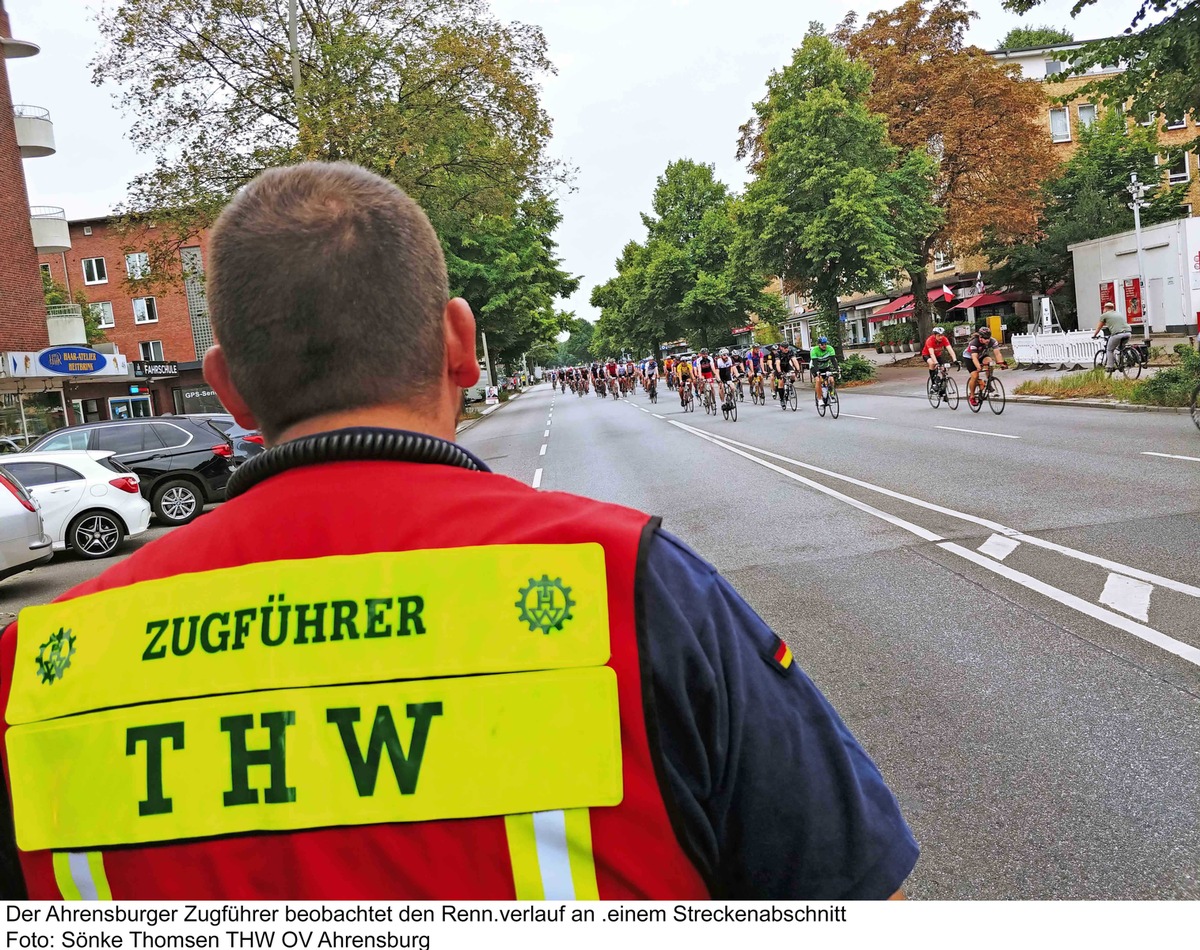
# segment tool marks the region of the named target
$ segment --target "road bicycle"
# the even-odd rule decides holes
[[[976,392],[976,399],[972,400],[968,393],[968,405],[972,412],[977,413],[981,410],[983,402],[987,402],[993,413],[997,415],[1001,414],[1004,410],[1006,402],[1005,390],[1001,381],[993,376],[993,367],[989,366],[986,371],[986,382],[981,378],[979,389]]]
[[[708,382],[704,387],[702,397],[702,401],[706,414],[716,415],[716,400],[711,382]]]
[[[832,418],[837,419],[840,413],[840,403],[836,387],[837,373],[833,370],[819,370],[816,375],[822,377],[823,381],[824,398],[819,397],[814,387],[814,398],[818,413],[821,417],[825,417],[827,409]]]
[[[1190,402],[1190,416],[1197,429],[1200,430],[1200,385],[1199,383],[1193,391]]]
[[[651,404],[657,404],[657,377],[655,376],[649,378],[647,386],[648,393]]]
[[[949,372],[952,365],[957,370],[962,364],[955,362],[950,364],[944,363],[939,363],[934,380],[927,381],[927,393],[929,401],[932,407],[937,409],[943,401],[954,411],[958,408],[960,400],[959,391],[956,382]]]
[[[744,401],[745,395],[743,381],[743,377],[738,376],[734,384],[736,388],[737,401],[741,402]]]
[[[784,375],[783,385],[779,391],[779,396],[781,409],[785,411],[789,408],[794,412],[798,410],[798,396],[794,382],[794,374],[790,372]]]
[[[727,421],[737,421],[737,400],[734,385],[731,381],[730,383],[722,383],[722,407],[723,418]]]
[[[765,405],[765,393],[763,377],[760,375],[756,375],[749,386],[751,394],[752,402],[757,405]]]
[[[1141,341],[1137,344],[1127,341],[1120,345],[1114,357],[1114,368],[1122,373],[1126,379],[1137,379],[1141,374],[1143,368],[1148,366],[1149,356],[1149,341]],[[1107,337],[1098,340],[1098,348],[1093,361],[1094,369],[1104,369],[1106,365]]]
[[[680,388],[682,407],[684,412],[694,412],[695,408],[695,394],[690,382],[683,381]]]

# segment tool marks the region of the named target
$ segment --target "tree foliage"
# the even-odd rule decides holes
[[[495,361],[515,364],[523,354],[540,344],[549,344],[567,327],[569,317],[555,309],[555,302],[574,293],[580,280],[565,272],[555,254],[556,244],[551,236],[561,220],[555,204],[546,197],[524,201],[513,219],[480,215],[474,227],[444,240],[452,294],[473,301],[479,330],[488,334],[489,351]]]
[[[836,303],[840,296],[877,289],[889,275],[911,263],[914,234],[932,233],[939,221],[939,212],[929,203],[934,164],[922,149],[903,154],[888,141],[885,119],[867,109],[872,73],[868,65],[850,60],[814,23],[788,66],[769,76],[766,97],[755,105],[755,116],[743,127],[738,156],[747,158],[754,177],[747,190],[741,216],[752,253],[763,267],[781,276],[786,290],[803,292],[821,311],[821,331],[837,344],[842,336]]]
[[[549,316],[545,293],[573,286],[571,277],[545,267],[554,245],[533,249],[532,236],[547,239],[558,219],[547,194],[567,173],[545,153],[552,125],[539,100],[537,77],[553,71],[539,27],[496,20],[485,0],[298,0],[298,44],[302,82],[298,99],[291,75],[286,0],[121,0],[97,16],[103,44],[92,64],[94,82],[120,86],[122,107],[134,118],[130,139],[155,157],[155,168],[134,180],[122,208],[128,230],[154,220],[156,231],[137,230],[138,250],[150,251],[152,280],[178,280],[180,250],[213,221],[230,196],[264,169],[308,159],[354,162],[395,182],[423,206],[447,247],[455,287],[465,289],[508,355],[516,354],[536,323],[549,333],[558,320]],[[517,290],[510,277],[538,273],[529,288]]]
[[[569,333],[569,337],[558,344],[557,362],[559,366],[574,366],[589,362],[593,357],[591,346],[595,331],[595,324],[583,318],[573,317],[566,328]]]
[[[713,166],[682,159],[669,164],[658,180],[652,199],[652,212],[641,216],[646,232],[645,243],[629,242],[616,263],[617,275],[593,290],[591,303],[602,311],[592,348],[608,354],[628,349],[640,353],[650,352],[666,341],[686,337],[697,346],[718,346],[732,341],[729,330],[744,323],[751,312],[768,321],[782,316],[780,298],[763,292],[767,281],[763,271],[738,251],[737,202],[726,186],[715,178]]]
[[[1074,42],[1074,35],[1070,31],[1051,26],[1038,26],[1034,27],[1013,27],[999,43],[998,48],[1004,50],[1031,49],[1035,48],[1057,46]]]
[[[1119,110],[1108,110],[1091,126],[1079,130],[1079,148],[1043,188],[1043,207],[1034,237],[1014,242],[991,233],[983,248],[1000,282],[1034,293],[1047,294],[1062,285],[1054,300],[1061,316],[1068,322],[1075,311],[1073,260],[1069,245],[1133,229],[1133,216],[1128,206],[1130,173],[1137,173],[1139,181],[1159,184],[1148,197],[1149,204],[1141,212],[1144,226],[1174,219],[1180,215],[1180,204],[1188,185],[1171,186],[1165,181],[1162,166],[1155,163],[1161,149],[1155,127],[1129,126]]]
[[[1200,116],[1200,4],[1194,0],[1133,0],[1129,5],[1131,23],[1120,35],[1086,44],[1070,56],[1069,65],[1059,76],[1081,75],[1096,67],[1124,67],[1120,72],[1109,72],[1074,91],[1072,95],[1098,97],[1107,106],[1127,104],[1134,115]],[[1003,0],[1007,9],[1023,14],[1037,7],[1043,0]],[[1071,11],[1073,17],[1097,0],[1076,0]],[[1112,0],[1105,0],[1106,12],[1111,12]]]
[[[926,149],[937,162],[933,198],[942,213],[939,226],[918,238],[910,271],[920,333],[927,334],[932,328],[926,291],[926,266],[938,248],[966,252],[976,248],[988,228],[1014,240],[1032,234],[1036,227],[1041,184],[1056,166],[1045,131],[1037,122],[1045,107],[1044,94],[1038,82],[1021,79],[1019,66],[999,63],[981,49],[966,44],[966,29],[977,15],[966,10],[963,0],[909,0],[893,10],[873,13],[859,27],[853,13],[839,26],[835,34],[853,58],[873,69],[869,108],[886,116],[890,141],[904,152]]]

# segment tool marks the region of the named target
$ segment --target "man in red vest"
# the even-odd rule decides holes
[[[262,430],[270,448],[236,470],[221,508],[165,536],[49,605],[27,608],[0,641],[5,766],[21,875],[4,886],[36,898],[243,899],[885,898],[898,893],[918,850],[879,772],[789,652],[718,574],[645,514],[560,493],[542,493],[497,474],[452,442],[462,389],[476,384],[475,321],[465,300],[450,300],[440,243],[419,207],[391,184],[355,166],[311,164],[264,173],[229,204],[212,232],[207,290],[217,343],[205,356],[205,376],[241,425]]]

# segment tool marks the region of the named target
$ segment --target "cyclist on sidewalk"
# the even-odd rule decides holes
[[[1100,320],[1093,334],[1093,340],[1104,330],[1109,333],[1105,355],[1105,368],[1107,373],[1111,375],[1115,369],[1115,358],[1120,348],[1128,343],[1132,334],[1132,327],[1116,311],[1115,303],[1105,303],[1103,309]]]

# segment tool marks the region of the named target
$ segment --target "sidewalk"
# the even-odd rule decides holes
[[[522,394],[526,390],[518,390],[511,395],[508,400],[501,402],[482,408],[477,415],[472,418],[461,421],[456,427],[456,435],[461,433],[469,429],[480,422],[484,418],[511,402]]]

